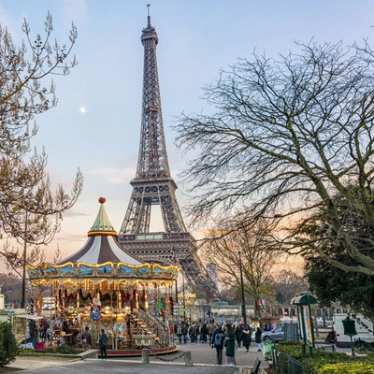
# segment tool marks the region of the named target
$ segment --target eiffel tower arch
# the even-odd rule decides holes
[[[217,293],[216,284],[212,280],[197,255],[195,241],[191,234],[186,229],[176,197],[177,185],[171,176],[166,147],[162,116],[160,91],[157,67],[156,48],[159,40],[155,29],[151,24],[149,14],[147,25],[142,31],[141,39],[144,49],[143,93],[140,141],[137,168],[135,177],[130,183],[133,188],[128,207],[120,230],[119,241],[123,248],[131,255],[145,261],[178,262],[188,281],[199,294],[209,298],[213,297]],[[160,208],[164,228],[164,232],[150,232],[151,208],[157,204]]]

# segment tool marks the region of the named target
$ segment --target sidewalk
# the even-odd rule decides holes
[[[27,369],[32,370],[36,370],[45,368],[56,367],[74,364],[82,361],[78,359],[71,360],[62,358],[54,358],[52,359],[48,357],[44,358],[39,356],[36,357],[17,357],[15,361],[6,366],[10,368],[14,368],[25,370]]]

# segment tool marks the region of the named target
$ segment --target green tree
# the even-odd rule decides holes
[[[8,364],[16,358],[17,350],[17,346],[15,338],[12,332],[10,324],[6,322],[0,322],[0,366],[4,366]]]
[[[339,301],[344,304],[349,305],[357,311],[359,311],[371,318],[374,319],[374,276],[368,275],[362,273],[348,272],[348,273],[333,266],[317,253],[311,252],[305,256],[305,269],[307,278],[311,289],[322,303],[327,304],[335,301]],[[334,204],[338,207],[339,215],[339,221],[342,228],[347,234],[355,239],[354,245],[364,254],[374,258],[371,247],[367,245],[368,240],[374,240],[374,225],[368,224],[362,215],[361,211],[355,209],[351,206],[350,201],[341,195],[334,196]],[[312,239],[319,243],[323,248],[324,253],[328,254],[333,259],[349,266],[357,266],[357,262],[349,255],[342,239],[332,233],[329,234],[331,240],[319,240],[319,238],[326,238],[325,231],[330,229],[329,220],[329,216],[324,208],[320,210],[304,229],[304,231],[307,236],[306,240]],[[359,193],[357,187],[351,187],[351,194]]]

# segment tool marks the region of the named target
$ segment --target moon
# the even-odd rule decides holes
[[[80,113],[85,114],[86,112],[86,107],[85,106],[81,106],[79,109]]]

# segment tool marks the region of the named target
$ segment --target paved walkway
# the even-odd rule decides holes
[[[174,360],[174,357],[179,357],[179,352],[186,351],[191,351],[192,361],[195,364],[209,364],[216,365],[216,350],[211,348],[208,344],[183,344],[181,345],[177,345],[178,353],[168,355],[158,356],[152,356],[150,361],[156,362],[161,361],[165,362],[165,361],[181,363],[185,361],[183,357]],[[262,367],[266,367],[268,363],[264,362],[262,353],[257,351],[254,345],[252,345],[248,354],[244,348],[240,348],[236,350],[236,362],[238,366],[253,367],[254,362],[257,358],[262,361]],[[136,361],[140,362],[142,358],[128,358],[129,361]],[[226,358],[223,352],[223,363],[226,364]]]
[[[178,350],[183,351],[191,351],[192,361],[195,363],[216,364],[216,350],[211,348],[208,344],[186,344],[184,345],[178,345]],[[252,367],[254,363],[257,358],[263,362],[264,361],[263,356],[261,352],[258,353],[253,343],[248,354],[244,348],[240,348],[236,350],[236,361],[238,366],[243,366]],[[223,352],[224,360],[224,364],[226,358]],[[182,361],[183,359],[177,360]]]
[[[183,357],[173,360],[179,353],[158,357],[151,357],[151,365],[145,365],[141,364],[141,358],[117,359],[112,359],[104,361],[93,359],[89,359],[82,361],[73,360],[69,361],[65,360],[34,357],[30,358],[22,357],[18,358],[10,367],[24,369],[23,373],[36,374],[40,373],[69,374],[75,373],[84,374],[116,373],[133,374],[177,374],[181,373],[202,374],[231,374],[235,373],[235,368],[226,366],[216,366],[216,351],[206,344],[185,344],[178,347],[179,352],[190,350],[195,367],[185,367]],[[262,367],[267,366],[266,362],[264,362],[262,354],[257,352],[253,345],[248,353],[242,347],[236,351],[236,360],[238,366],[247,367],[252,367],[257,358],[262,361]]]
[[[44,368],[49,368],[57,366],[69,365],[77,361],[76,360],[60,359],[55,358],[41,357],[17,357],[16,361],[13,362],[6,367],[21,369],[33,369],[38,370]]]
[[[51,374],[100,374],[104,373],[119,374],[234,374],[236,370],[232,367],[190,367],[171,365],[145,365],[113,360],[101,361],[95,360],[82,361],[84,362],[71,363],[61,366],[55,366],[47,368],[28,370],[22,371],[22,373],[33,374],[42,374],[46,373]]]

